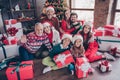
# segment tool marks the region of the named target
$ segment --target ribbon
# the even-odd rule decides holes
[[[19,71],[20,67],[25,67],[30,65],[32,64],[23,64],[19,62],[17,62],[13,64],[10,64],[9,68],[10,66],[10,68],[15,67],[11,72],[12,75],[15,71],[17,74],[17,76],[18,80],[21,80],[20,77]]]
[[[68,55],[64,54],[60,54],[56,57],[58,58],[54,61],[57,62],[59,61],[63,64],[61,65],[65,65],[65,61],[67,57],[71,56],[71,54],[66,54]]]
[[[108,66],[109,62],[106,60],[104,61],[102,61],[101,64],[102,65]]]
[[[101,44],[102,40],[104,42],[109,42],[120,43],[120,39],[119,41],[117,40],[105,40],[99,39],[98,36],[95,40],[99,43]]]
[[[83,77],[84,77],[88,74],[86,74],[91,67],[90,63],[88,62],[86,58],[82,58],[84,62],[84,64],[83,62],[80,66],[76,65],[79,69],[83,71]]]

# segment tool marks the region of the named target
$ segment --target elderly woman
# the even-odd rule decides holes
[[[50,42],[53,46],[61,42],[59,32],[55,29],[53,28],[51,23],[49,22],[45,22],[43,23],[44,29],[44,31],[48,36]]]

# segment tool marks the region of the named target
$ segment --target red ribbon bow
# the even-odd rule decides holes
[[[12,35],[10,36],[15,36],[18,31],[19,30],[14,27],[11,27],[7,29],[8,34]]]

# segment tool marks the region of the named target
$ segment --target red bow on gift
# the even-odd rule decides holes
[[[113,48],[109,51],[114,55],[117,53],[117,47]]]
[[[104,61],[102,61],[101,64],[107,66],[108,66],[109,62],[106,60]]]
[[[7,29],[7,31],[11,36],[15,36],[18,31],[19,30],[14,27],[11,27]]]

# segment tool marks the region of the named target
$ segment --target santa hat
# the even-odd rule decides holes
[[[70,39],[72,42],[72,35],[71,34],[65,33],[64,35],[63,33],[62,40],[66,38]]]
[[[83,43],[83,37],[80,35],[74,35],[74,38],[73,36],[72,41],[73,45],[77,39],[80,39]]]
[[[54,12],[55,12],[54,8],[52,6],[48,6],[46,9],[46,11],[51,10]]]
[[[84,26],[87,26],[85,25],[90,26],[91,30],[93,26],[93,25],[91,21],[88,21],[84,23]]]
[[[44,28],[50,26],[52,27],[52,24],[49,22],[44,22],[43,25]]]

